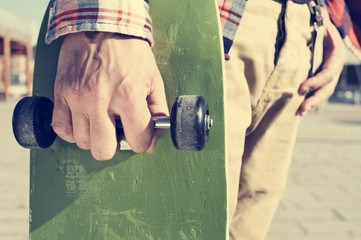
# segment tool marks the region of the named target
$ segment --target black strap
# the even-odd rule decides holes
[[[311,0],[309,4],[308,2],[308,6],[310,10],[311,16],[311,21],[318,26],[324,25],[323,24],[323,18],[321,12],[321,6],[315,1],[312,5]]]
[[[291,0],[295,3],[300,4],[307,4],[312,0]]]

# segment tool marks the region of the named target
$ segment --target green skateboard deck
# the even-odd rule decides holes
[[[153,239],[157,240],[214,239],[221,240],[227,237],[227,207],[223,95],[223,76],[222,65],[223,57],[218,24],[216,5],[213,0],[196,0],[172,1],[152,0],[150,4],[154,30],[155,45],[153,50],[165,84],[168,103],[180,95],[199,95],[207,99],[210,113],[215,123],[211,130],[207,147],[199,152],[187,152],[176,150],[173,146],[168,130],[159,140],[155,154],[136,154],[130,151],[121,151],[111,161],[102,162],[94,160],[89,151],[80,150],[73,144],[67,143],[58,138],[52,146],[45,150],[31,150],[30,195],[30,239],[35,240],[45,239],[80,240],[116,240],[120,239],[129,240]],[[33,95],[53,99],[53,82],[56,75],[58,54],[63,40],[59,38],[49,46],[44,43],[47,19],[46,14],[41,28],[35,62]]]

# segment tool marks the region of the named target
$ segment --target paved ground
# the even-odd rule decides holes
[[[340,105],[328,104],[317,114],[312,114],[303,119],[299,132],[286,190],[270,230],[267,240],[342,240],[361,239],[361,105]]]
[[[0,240],[23,240],[28,239],[28,219],[29,205],[28,201],[29,185],[29,151],[23,149],[17,145],[12,133],[12,129],[11,122],[12,112],[17,101],[15,100],[11,100],[7,102],[0,101],[0,151],[1,155],[0,160]]]
[[[319,113],[309,115],[302,121],[296,146],[293,163],[291,167],[288,184],[284,196],[270,230],[267,240],[340,240],[361,239],[361,106],[328,104]],[[18,147],[12,135],[11,124],[11,116],[16,100],[11,100],[7,102],[0,101],[0,151],[2,156],[0,160],[0,240],[28,240],[28,200],[29,168],[28,151]]]

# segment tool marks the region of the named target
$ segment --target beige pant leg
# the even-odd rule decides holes
[[[238,61],[228,61],[226,64],[226,80],[227,78],[226,87],[226,131],[227,143],[226,147],[227,153],[227,178],[228,222],[230,222],[236,209],[238,194],[240,173],[241,169],[241,160],[244,149],[246,130],[250,124],[251,120],[250,94],[248,90],[248,85],[243,73],[244,66],[242,62]]]
[[[311,32],[309,11],[306,5],[298,5],[288,0],[285,14],[286,40],[280,53],[276,68],[274,64],[275,44],[277,33],[277,21],[282,9],[282,4],[271,0],[249,0],[247,7],[230,54],[231,60],[226,63],[227,85],[227,111],[228,169],[228,188],[230,228],[230,239],[235,240],[247,239],[252,240],[264,239],[284,188],[298,125],[297,111],[303,99],[298,93],[299,84],[307,79],[310,64],[311,54],[308,44],[311,38]]]
[[[271,0],[266,0],[259,4],[255,1],[250,1],[247,5],[247,9],[254,9],[262,5],[269,10],[266,14],[248,14],[247,10],[241,22],[236,38],[230,53],[231,60],[226,61],[226,109],[227,133],[228,185],[228,210],[229,222],[233,217],[237,203],[239,186],[239,182],[243,151],[247,128],[250,126],[252,118],[252,107],[255,97],[250,94],[260,96],[262,92],[262,87],[258,87],[258,85],[264,86],[267,78],[273,70],[274,54],[274,46],[276,41],[277,31],[277,20],[281,10],[281,5]],[[256,34],[253,25],[258,23],[262,30],[262,37]],[[254,84],[257,80],[259,84]]]

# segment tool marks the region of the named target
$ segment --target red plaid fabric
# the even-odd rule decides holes
[[[149,0],[51,0],[50,5],[50,12],[46,42],[49,43],[55,39],[63,35],[75,32],[84,31],[98,31],[117,32],[144,38],[152,44],[153,40],[151,33],[152,31],[152,23],[148,14],[149,4]],[[224,48],[227,54],[231,46],[245,7],[247,0],[217,0],[220,12],[221,25],[223,30]]]
[[[140,37],[146,39],[151,43],[153,42],[152,34],[152,24],[151,19],[148,13],[149,5],[149,0],[51,0],[48,28],[46,42],[49,43],[60,36],[74,32],[85,31],[98,31],[115,32]],[[361,5],[359,0],[328,0],[328,8],[331,19],[338,28],[347,45],[354,54],[361,60]],[[237,30],[246,6],[247,0],[217,0],[223,34],[224,50],[227,55],[232,45],[235,34]],[[318,0],[320,4],[324,5],[324,0]]]
[[[361,60],[361,2],[358,0],[328,0],[328,11],[331,19],[338,29],[341,35],[344,39],[345,43],[354,55]]]
[[[218,4],[220,16],[221,26],[223,33],[223,34],[224,51],[227,55],[232,45],[234,37],[240,23],[242,16],[243,13],[246,6],[247,0],[218,0]]]
[[[94,31],[117,32],[144,38],[151,42],[153,41],[152,36],[152,23],[148,14],[148,0],[74,0],[52,0],[50,4],[50,10],[47,35],[45,41],[49,43],[60,36],[74,32],[85,31]]]

